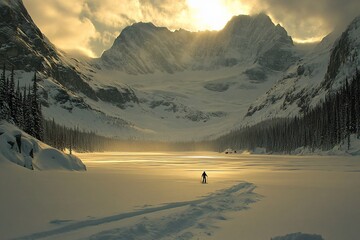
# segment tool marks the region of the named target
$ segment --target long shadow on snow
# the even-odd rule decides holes
[[[187,206],[187,209],[176,215],[169,215],[162,218],[155,222],[151,222],[146,219],[142,222],[130,228],[120,228],[102,232],[91,237],[91,239],[134,239],[135,235],[137,240],[143,236],[148,238],[149,234],[153,237],[160,238],[171,234],[175,234],[197,223],[199,228],[206,228],[207,224],[201,223],[201,219],[207,218],[224,220],[225,218],[220,214],[227,211],[237,211],[247,209],[247,205],[256,202],[260,196],[254,193],[255,185],[246,182],[242,182],[227,189],[221,190],[200,199],[196,200],[172,203],[168,203],[158,207],[148,208],[126,213],[119,214],[102,218],[80,221],[52,230],[35,233],[24,237],[16,238],[20,240],[27,239],[39,239],[55,235],[67,233],[88,227],[96,226],[122,220],[133,217],[161,211]],[[191,233],[186,233],[183,239],[190,237]]]

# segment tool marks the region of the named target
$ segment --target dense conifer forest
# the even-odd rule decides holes
[[[345,84],[338,90],[327,95],[324,101],[314,108],[306,112],[302,116],[289,119],[275,119],[260,123],[254,126],[239,129],[219,138],[213,142],[213,146],[219,151],[222,151],[229,147],[235,149],[253,149],[257,147],[266,148],[267,152],[281,152],[288,153],[300,147],[307,147],[313,150],[317,149],[328,150],[341,143],[346,144],[349,149],[350,145],[350,136],[355,133],[358,139],[360,136],[360,72],[357,70],[355,75],[350,79],[346,79]]]
[[[21,89],[20,86],[19,81],[16,82],[15,78],[14,69],[12,68],[10,74],[6,75],[6,67],[4,64],[3,67],[0,78],[0,118],[14,124],[27,133],[31,135],[40,140],[43,140],[43,120],[40,101],[38,94],[38,86],[36,74],[35,72],[32,81],[32,86],[26,86]]]
[[[44,120],[44,142],[51,146],[63,151],[67,149],[71,151],[74,150],[78,152],[86,152],[107,151],[114,150],[114,145],[116,145],[117,140],[96,135],[95,132],[93,132],[82,130],[78,127],[69,128],[58,124],[54,120]]]

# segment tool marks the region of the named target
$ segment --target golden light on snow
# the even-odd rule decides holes
[[[239,4],[234,9],[234,6],[225,2],[227,1],[221,0],[187,0],[188,7],[195,22],[193,24],[196,29],[201,30],[219,30],[223,28],[226,24],[232,17],[235,10],[237,14],[242,14],[246,11],[243,10]]]

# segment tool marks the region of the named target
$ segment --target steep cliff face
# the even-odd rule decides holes
[[[335,45],[331,54],[327,71],[325,76],[325,80],[323,84],[327,89],[329,89],[334,86],[336,88],[337,85],[342,83],[344,78],[349,76],[359,67],[360,59],[359,53],[360,49],[360,16],[355,18],[345,31],[342,34]]]
[[[286,71],[281,79],[265,94],[257,99],[249,108],[244,120],[244,124],[252,124],[268,118],[295,116],[303,113],[319,103],[326,95],[336,90],[344,84],[346,78],[351,78],[360,64],[360,59],[359,55],[360,47],[360,17],[357,17],[340,36],[332,34],[324,38],[314,50]]]
[[[4,0],[0,2],[0,60],[2,64],[7,61],[14,65],[15,70],[34,71],[38,71],[47,76],[52,77],[65,87],[73,91],[80,92],[92,99],[97,100],[95,91],[88,85],[86,76],[75,69],[75,67],[65,61],[63,53],[57,50],[42,33],[30,17],[21,0]]]
[[[134,74],[138,73],[139,74],[152,73],[157,70],[168,72],[180,71],[185,69],[185,62],[183,58],[186,52],[186,36],[191,36],[191,34],[186,32],[177,32],[173,33],[165,28],[159,28],[150,23],[137,23],[124,29],[120,35],[115,41],[111,49],[105,51],[102,57],[103,62],[110,68],[125,71]]]
[[[294,52],[292,39],[288,36],[286,30],[279,25],[275,26],[269,17],[263,14],[252,16],[237,16],[230,20],[223,30],[216,32],[201,32],[195,33],[182,30],[171,32],[166,28],[154,26],[152,23],[137,23],[124,29],[111,48],[103,53],[101,59],[105,66],[110,69],[117,69],[132,74],[141,74],[152,73],[156,71],[172,73],[185,70],[205,70],[236,66],[240,64],[247,64],[258,63],[262,66],[277,71],[283,70],[290,66],[297,58]]]

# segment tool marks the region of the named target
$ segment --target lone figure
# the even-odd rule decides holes
[[[202,176],[202,183],[206,183],[207,181],[206,177],[207,178],[208,177],[205,171],[204,171],[201,176]]]

